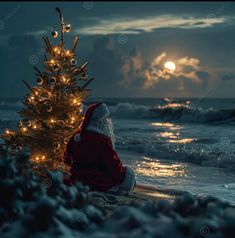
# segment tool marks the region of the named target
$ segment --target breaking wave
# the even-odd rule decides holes
[[[235,109],[229,109],[217,110],[213,108],[203,109],[200,107],[196,107],[192,104],[188,103],[169,103],[163,106],[147,107],[149,106],[140,105],[129,103],[119,103],[115,106],[111,107],[111,114],[114,118],[139,119],[157,119],[165,121],[179,121],[183,122],[204,123],[216,123],[216,122],[220,123],[224,123],[235,124]]]

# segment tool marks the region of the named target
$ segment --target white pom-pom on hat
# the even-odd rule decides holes
[[[108,117],[110,113],[108,108],[106,104],[102,103],[99,105],[93,110],[91,118],[92,120],[96,120],[101,118]]]
[[[80,134],[76,134],[74,137],[74,139],[77,143],[78,142],[81,140],[81,135]]]

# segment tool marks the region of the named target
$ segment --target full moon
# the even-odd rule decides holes
[[[171,61],[167,61],[164,65],[165,68],[171,71],[175,71],[176,68],[175,63]]]

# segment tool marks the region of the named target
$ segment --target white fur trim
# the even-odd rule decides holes
[[[81,138],[80,134],[76,134],[74,137],[74,139],[77,143],[78,142],[82,139]]]
[[[95,108],[92,114],[92,115],[91,119],[94,120],[100,119],[101,118],[108,117],[109,115],[109,110],[107,106],[105,106],[107,105],[103,103],[101,104]]]

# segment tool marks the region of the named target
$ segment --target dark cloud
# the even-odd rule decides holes
[[[37,56],[37,52],[40,48],[40,44],[36,41],[34,37],[30,36],[11,36],[8,41],[9,47],[0,48],[1,56],[4,60],[2,64],[3,65],[1,75],[1,82],[3,82],[1,86],[1,96],[6,97],[10,97],[14,96],[17,97],[21,93],[26,92],[25,86],[22,82],[22,79],[32,83],[34,78],[32,69],[33,65],[32,63],[37,63],[39,60],[39,56]]]

